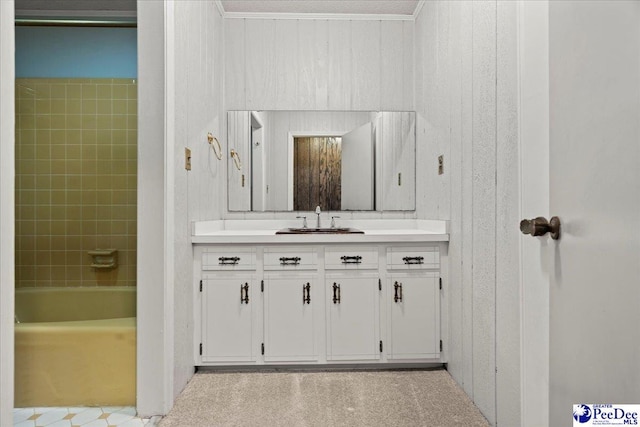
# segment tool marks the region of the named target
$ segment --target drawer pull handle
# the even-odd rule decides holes
[[[241,303],[249,304],[249,286],[246,282],[243,286],[242,283],[240,289],[240,294],[241,298],[240,299]]]
[[[240,260],[240,257],[219,257],[219,265],[237,265]]]
[[[279,260],[281,265],[285,266],[286,265],[299,265],[301,258],[299,257],[280,257]]]
[[[424,257],[420,256],[415,256],[417,257],[403,257],[403,260],[405,264],[424,264]]]
[[[402,283],[400,283],[396,281],[394,284],[394,302],[402,302]]]
[[[307,281],[306,285],[303,285],[303,306],[306,302],[306,304],[310,304],[311,299],[310,296],[310,285]]]
[[[340,285],[335,282],[333,284],[333,303],[335,304],[339,304],[340,302]]]
[[[341,256],[342,263],[345,264],[360,264],[362,259],[362,256],[349,256],[343,255],[345,256]]]

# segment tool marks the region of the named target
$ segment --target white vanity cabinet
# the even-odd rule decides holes
[[[202,363],[223,363],[236,364],[256,363],[259,354],[256,344],[261,337],[256,309],[260,303],[259,290],[256,284],[256,248],[236,248],[232,250],[222,250],[205,248],[201,256],[202,275],[198,286],[201,297],[201,339],[198,350]]]
[[[441,288],[443,271],[441,257],[446,254],[446,243],[377,243],[369,244],[298,242],[291,244],[200,244],[195,246],[195,360],[196,366],[269,365],[321,365],[430,364],[447,362],[441,340],[446,334],[446,322],[442,325],[441,307],[447,291]]]
[[[318,305],[317,272],[317,254],[314,248],[293,247],[289,248],[270,247],[264,249],[264,280],[262,287],[264,298],[264,362],[313,362],[318,360],[317,339],[315,316]]]
[[[253,276],[239,275],[233,275],[218,279],[206,278],[202,280],[202,362],[256,362],[258,353],[255,344],[258,333],[258,329],[255,324],[256,312],[255,308],[257,303],[255,280]]]
[[[386,291],[388,359],[393,361],[431,359],[438,358],[440,354],[440,290],[439,251],[437,246],[419,248],[391,247],[387,248],[387,282]]]
[[[325,283],[327,315],[327,361],[352,361],[379,360],[381,356],[379,336],[379,294],[378,247],[334,246],[325,248],[325,264],[326,276]]]
[[[349,274],[327,274],[326,287],[328,294],[326,298],[327,308],[327,361],[346,361],[379,360],[381,356],[379,336],[379,300],[378,277],[377,272],[363,273],[356,272]]]

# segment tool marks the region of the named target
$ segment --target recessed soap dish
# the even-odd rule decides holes
[[[117,268],[118,257],[117,256],[117,249],[96,249],[87,252],[92,258],[92,262],[91,267],[97,269],[112,269]]]

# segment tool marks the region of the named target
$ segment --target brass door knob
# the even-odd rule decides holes
[[[557,240],[560,238],[560,231],[561,227],[560,220],[556,215],[548,221],[543,217],[539,217],[529,220],[525,219],[520,222],[520,229],[523,234],[529,234],[533,236],[542,236],[549,232],[552,239]]]

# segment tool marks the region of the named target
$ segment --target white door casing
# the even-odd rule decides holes
[[[519,79],[520,177],[520,213],[522,218],[549,217],[549,78],[548,1],[519,1],[518,28],[519,49],[518,68]],[[549,270],[549,263],[545,248],[549,245],[549,236],[534,238],[522,234],[520,239],[521,305],[521,390],[522,400],[521,425],[525,427],[543,426],[548,424],[549,388]]]
[[[14,195],[15,129],[14,92],[15,88],[14,33],[14,0],[2,0],[0,4],[0,237],[0,402],[0,427],[13,425],[13,417],[12,413],[14,389],[14,329],[13,325],[14,307],[14,289],[15,283],[14,266],[15,250],[13,237],[15,233],[14,217],[15,207]]]

